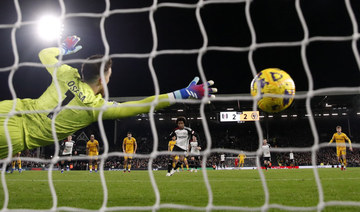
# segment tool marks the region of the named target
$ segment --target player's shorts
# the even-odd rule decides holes
[[[185,150],[181,148],[176,145],[175,145],[172,151],[173,152],[179,152],[179,155],[184,155],[185,157],[187,153],[186,150]]]
[[[342,155],[346,155],[346,147],[337,147],[337,155],[338,157]]]
[[[72,154],[61,154],[61,157],[69,161],[71,161],[72,157]]]
[[[271,157],[264,157],[263,156],[262,161],[271,161]]]
[[[91,158],[91,159],[98,160],[98,156],[97,158],[98,154],[98,152],[89,152],[88,156],[92,157]]]
[[[124,159],[126,160],[130,159],[131,161],[133,157],[131,156],[124,156]]]
[[[240,159],[239,162],[240,163],[244,163],[244,159]]]

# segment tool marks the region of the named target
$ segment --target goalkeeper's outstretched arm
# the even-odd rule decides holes
[[[148,113],[151,107],[150,103],[155,100],[156,96],[152,96],[142,100],[136,101],[131,101],[120,104],[117,108],[116,105],[118,103],[110,102],[106,103],[110,106],[114,106],[116,107],[111,107],[106,110],[103,117],[105,119],[112,119],[123,118],[133,116],[144,113]],[[203,84],[197,85],[199,78],[195,77],[188,87],[166,94],[158,95],[159,103],[156,105],[155,110],[161,109],[171,105],[177,99],[186,99],[191,98],[200,99],[204,97],[205,91],[205,85]],[[212,94],[217,92],[217,89],[208,87],[209,97],[213,98],[216,97]],[[211,86],[215,83],[212,81],[207,81],[208,86]],[[139,104],[141,106],[135,106]]]

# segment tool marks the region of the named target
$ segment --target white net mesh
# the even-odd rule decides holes
[[[351,41],[352,52],[357,65],[360,71],[360,57],[357,43],[360,37],[358,30],[358,24],[350,0],[345,0],[346,9],[352,25],[352,36],[310,36],[307,23],[304,17],[301,5],[302,1],[298,0],[292,1],[295,5],[297,15],[300,20],[303,33],[303,39],[290,42],[268,42],[258,43],[251,12],[252,0],[217,0],[199,1],[195,4],[179,3],[160,3],[154,0],[151,6],[139,8],[123,9],[111,9],[111,0],[105,0],[105,10],[100,13],[68,13],[64,0],[58,0],[62,19],[87,17],[92,18],[100,18],[100,30],[104,52],[103,62],[110,58],[116,59],[125,58],[143,58],[147,61],[156,96],[155,100],[151,104],[149,118],[153,140],[153,148],[151,154],[136,154],[137,158],[150,158],[148,168],[151,184],[155,194],[155,203],[150,206],[122,207],[108,207],[108,189],[104,174],[104,164],[107,158],[112,156],[123,157],[123,152],[109,152],[109,146],[102,118],[103,112],[108,106],[102,107],[98,120],[101,137],[104,144],[104,152],[100,157],[100,173],[103,197],[103,203],[99,211],[144,210],[151,210],[155,211],[164,208],[170,208],[190,210],[223,210],[260,211],[266,211],[272,208],[295,211],[323,210],[327,206],[339,205],[354,206],[360,206],[360,202],[350,201],[331,201],[325,202],[322,184],[319,177],[318,169],[313,167],[318,193],[318,205],[309,207],[298,207],[275,204],[270,204],[270,194],[264,173],[258,168],[261,180],[265,199],[261,207],[217,206],[213,204],[214,197],[206,169],[201,170],[208,194],[208,201],[206,207],[197,207],[189,205],[169,204],[161,204],[160,192],[153,173],[153,160],[162,154],[167,156],[168,152],[158,151],[159,140],[154,117],[154,108],[159,102],[158,96],[160,92],[158,78],[154,65],[154,58],[161,55],[197,55],[197,68],[203,82],[209,80],[205,74],[203,64],[204,54],[211,51],[222,52],[243,52],[247,53],[252,75],[255,76],[258,71],[253,60],[254,51],[265,48],[284,47],[299,47],[301,51],[301,60],[305,70],[308,83],[308,90],[304,94],[296,95],[294,99],[306,99],[306,114],[313,114],[310,103],[312,97],[331,93],[344,94],[352,93],[359,94],[360,87],[333,87],[318,89],[314,89],[314,82],[307,56],[307,49],[310,43],[325,41],[330,42]],[[244,47],[224,46],[210,46],[207,31],[204,25],[201,12],[206,6],[220,4],[245,4],[245,11],[237,11],[244,14],[250,31],[251,39],[250,45]],[[176,49],[158,50],[158,34],[154,14],[161,8],[175,8],[194,11],[203,42],[200,48],[192,49]],[[148,19],[150,23],[152,38],[152,46],[151,51],[144,53],[118,53],[110,54],[110,48],[105,23],[106,19],[115,14],[132,14],[135,13],[148,13]],[[23,22],[22,13],[18,0],[14,0],[17,18],[15,24],[0,24],[0,29],[11,29],[11,43],[15,62],[10,66],[0,68],[0,72],[10,72],[8,79],[8,84],[13,100],[17,97],[13,83],[13,76],[20,67],[34,67],[43,68],[42,64],[29,62],[20,62],[16,34],[19,28],[29,25],[34,25],[35,22]],[[58,207],[58,197],[54,185],[52,171],[59,160],[58,156],[59,148],[57,136],[55,132],[55,117],[52,122],[53,135],[55,142],[55,154],[52,160],[28,158],[22,158],[23,161],[50,163],[48,174],[48,181],[53,201],[50,211],[87,211],[81,208]],[[206,162],[211,153],[222,153],[240,154],[238,150],[212,148],[212,137],[206,120],[205,106],[210,99],[206,97],[200,101],[192,100],[176,101],[180,103],[200,104],[200,114],[206,142],[206,148],[202,152],[203,160],[202,165],[206,167]],[[5,196],[3,207],[3,211],[9,211],[9,192],[5,177],[6,167],[12,160],[12,149],[10,136],[7,130],[8,119],[17,114],[14,103],[11,113],[0,115],[7,116],[4,126],[9,147],[9,156],[3,161],[3,166],[1,178]],[[312,151],[312,164],[316,166],[316,152],[323,146],[319,144],[319,136],[313,117],[308,116],[315,143],[309,148],[276,148],[271,151],[278,152],[287,152],[291,150],[297,152]],[[215,101],[253,101],[254,99],[248,96],[233,96],[219,96]],[[259,122],[254,122],[259,136],[259,147],[263,139],[262,128]],[[70,64],[82,63],[86,60],[75,59],[71,60],[64,60],[60,57],[61,63]],[[61,111],[60,102],[60,89],[55,75],[54,81],[58,88],[59,100],[59,106],[54,113]],[[88,160],[88,157],[77,156],[72,160]],[[109,90],[105,87],[105,99],[109,101]],[[261,153],[260,147],[257,152],[246,152],[247,155],[256,153],[259,157]],[[48,111],[23,111],[20,113],[52,112]],[[253,109],[257,111],[257,102],[254,100]],[[91,109],[77,107],[73,109],[91,110]],[[261,166],[260,161],[256,160],[257,167]],[[23,209],[20,211],[40,211]],[[104,80],[104,74],[102,74],[102,80]]]

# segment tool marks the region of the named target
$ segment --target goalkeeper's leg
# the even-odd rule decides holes
[[[24,145],[24,135],[23,122],[23,118],[20,116],[11,116],[8,120],[7,126],[7,130],[10,136],[12,145],[12,149],[13,157],[16,157],[17,154],[26,148]],[[6,158],[8,155],[8,146],[7,139],[4,126],[4,123],[7,118],[7,116],[0,116],[0,159]],[[13,100],[6,100],[4,101],[0,101],[0,114],[7,114],[12,110],[13,104]],[[21,110],[21,105],[17,105],[17,109]],[[18,157],[20,156],[19,154]]]

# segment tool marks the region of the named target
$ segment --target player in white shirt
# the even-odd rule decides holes
[[[66,157],[66,159],[61,161],[61,173],[65,172],[64,171],[64,167],[66,166],[68,172],[70,170],[69,167],[71,159],[72,154],[73,154],[75,142],[72,139],[72,135],[68,136],[67,140],[63,141],[63,143],[61,145],[62,149],[61,154],[63,157]]]
[[[190,165],[191,171],[192,173],[195,167],[195,172],[197,172],[197,170],[200,164],[200,151],[201,149],[199,140],[199,136],[197,134],[193,134],[195,135],[192,135],[192,138],[190,142],[190,148],[191,158],[190,160],[191,164]]]
[[[291,150],[289,155],[290,161],[290,166],[295,166],[294,155],[292,151]]]
[[[223,168],[224,170],[225,166],[225,155],[223,152],[220,156],[220,163],[219,168]]]
[[[189,142],[194,132],[191,128],[187,127],[185,127],[185,121],[186,121],[185,117],[178,117],[176,121],[177,127],[170,135],[171,138],[174,135],[176,135],[177,139],[176,143],[172,151],[175,152],[179,152],[179,160],[175,161],[175,155],[172,155],[168,163],[168,172],[166,176],[172,176],[175,172],[181,165],[184,161],[184,158],[188,155],[189,147]],[[175,162],[175,167],[174,169],[172,165],[174,160]]]
[[[266,170],[267,170],[270,165],[271,159],[270,148],[271,148],[269,144],[267,143],[267,139],[264,139],[263,142],[263,144],[261,148],[262,148],[263,156],[264,166]]]

